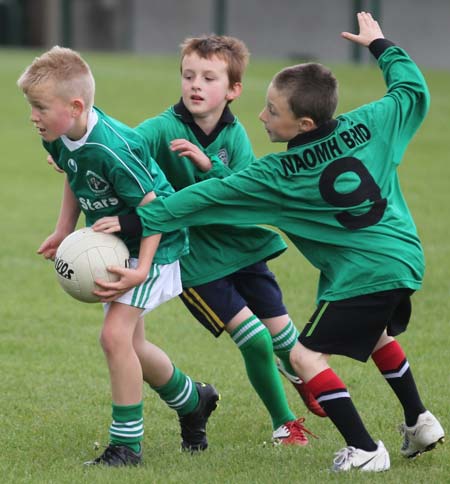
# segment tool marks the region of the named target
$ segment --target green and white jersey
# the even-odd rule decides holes
[[[419,289],[424,271],[424,256],[416,228],[400,189],[396,171],[408,144],[423,120],[429,108],[429,93],[423,76],[406,52],[381,38],[371,43],[370,50],[376,55],[387,85],[387,93],[381,99],[344,114],[315,130],[298,136],[290,141],[286,151],[261,157],[246,169],[221,180],[210,180],[188,188],[154,204],[137,210],[143,224],[145,235],[186,226],[206,224],[214,220],[237,224],[266,223],[282,229],[312,264],[320,270],[318,300],[337,300],[394,288]]]
[[[128,214],[134,211],[147,193],[154,191],[157,196],[167,196],[174,191],[157,165],[151,157],[141,137],[132,129],[108,116],[95,107],[89,115],[87,132],[81,140],[73,141],[63,136],[52,142],[43,142],[44,146],[51,155],[59,167],[65,171],[70,186],[86,218],[86,225],[90,226],[101,217]],[[170,264],[188,251],[186,230],[182,229],[166,235],[162,238],[153,262],[161,264]],[[132,257],[138,257],[140,237],[123,237]]]
[[[148,149],[157,162],[172,185],[177,191],[203,180],[211,178],[224,178],[247,167],[255,158],[250,142],[243,126],[231,112],[226,108],[216,128],[210,135],[206,135],[194,121],[190,113],[181,101],[163,113],[140,124],[136,129],[146,140]],[[228,225],[221,225],[221,219],[215,219],[206,227],[192,227],[189,232],[190,253],[181,259],[183,287],[191,287],[202,284],[227,276],[242,268],[265,259],[273,258],[285,250],[287,246],[281,236],[272,230],[261,227],[239,227],[232,222]],[[212,161],[212,169],[205,173],[200,170],[186,157],[179,157],[178,153],[170,151],[169,146],[172,139],[185,138],[200,148]]]

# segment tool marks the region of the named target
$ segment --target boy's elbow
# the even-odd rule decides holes
[[[423,115],[426,115],[430,109],[431,99],[430,91],[427,84],[426,80],[423,75],[421,75],[420,84],[419,94],[419,98],[417,101],[418,103],[422,108]]]
[[[429,91],[426,89],[416,97],[415,102],[415,107],[414,109],[422,119],[424,119],[428,113],[430,108],[431,100]]]
[[[424,114],[427,114],[430,108],[431,102],[431,97],[430,93],[428,89],[426,89],[424,93],[423,98]]]

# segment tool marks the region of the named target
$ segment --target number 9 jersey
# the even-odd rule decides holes
[[[429,94],[424,78],[406,52],[381,38],[381,51],[378,61],[389,89],[383,98],[342,115],[312,131],[300,134],[289,142],[286,151],[265,156],[255,161],[247,168],[222,180],[209,180],[188,188],[139,210],[146,235],[183,226],[216,222],[237,224],[262,223],[276,226],[285,232],[307,259],[321,271],[317,299],[332,301],[385,290],[401,288],[417,289],[421,286],[424,269],[424,255],[415,225],[399,186],[397,168],[409,142],[425,117],[429,106]]]

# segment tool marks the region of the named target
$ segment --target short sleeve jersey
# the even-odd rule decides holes
[[[52,142],[44,142],[44,146],[54,159],[58,166],[65,171],[70,186],[86,218],[86,225],[90,226],[101,217],[132,213],[147,193],[154,191],[157,196],[168,196],[173,190],[158,166],[150,156],[146,147],[139,135],[132,129],[108,116],[98,109],[94,107],[89,116],[87,133],[81,140],[73,141],[64,136]],[[155,263],[165,264],[173,262],[188,251],[186,229],[173,231],[163,237],[154,259]],[[140,237],[124,237],[123,239],[130,251],[131,256],[138,257]]]
[[[206,179],[213,178],[224,178],[247,167],[255,158],[250,141],[243,126],[227,107],[215,129],[210,135],[206,135],[194,121],[192,116],[181,101],[158,116],[149,119],[140,124],[136,129],[145,139],[149,150],[176,191]],[[215,219],[206,227],[191,227],[189,231],[190,253],[181,259],[183,287],[191,287],[209,282],[226,276],[254,263],[274,257],[284,251],[287,246],[279,234],[270,229],[256,226],[248,227],[237,226],[232,223],[228,225],[222,225],[220,219]],[[184,138],[199,147],[212,160],[212,169],[207,172],[202,172],[186,157],[182,157],[169,149],[170,141],[179,138]]]
[[[184,226],[205,224],[214,219],[241,224],[264,222],[278,227],[288,235],[295,245],[320,272],[317,300],[336,300],[396,288],[418,289],[421,285],[424,271],[424,255],[414,222],[401,191],[397,175],[397,169],[408,143],[418,129],[429,108],[429,93],[423,76],[406,52],[383,39],[371,43],[371,50],[376,55],[387,85],[387,92],[381,99],[342,115],[315,130],[300,135],[289,142],[287,150],[260,158],[246,169],[223,180],[210,180],[176,193],[152,207],[138,209],[144,228],[144,234],[149,234],[163,226],[169,229]]]

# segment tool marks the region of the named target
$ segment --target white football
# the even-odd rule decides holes
[[[95,283],[94,279],[101,279],[111,282],[117,281],[118,276],[107,271],[106,267],[114,265],[128,268],[129,252],[124,242],[117,236],[100,232],[96,232],[89,228],[82,228],[72,233],[63,240],[56,253],[54,265],[58,281],[63,289],[77,300],[90,303],[99,301],[99,297],[91,293],[98,287]]]

